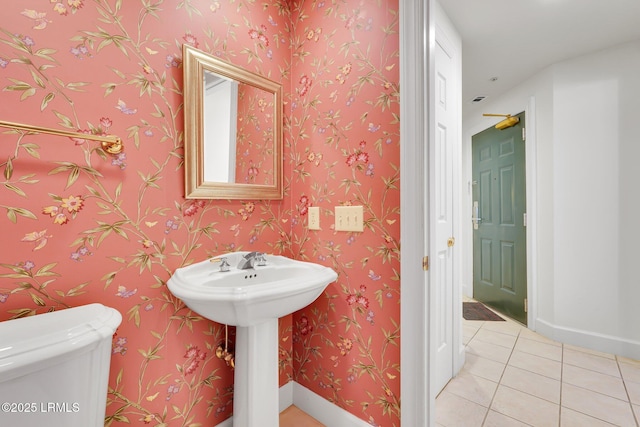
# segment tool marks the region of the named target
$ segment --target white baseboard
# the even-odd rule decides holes
[[[354,427],[370,427],[370,424],[362,420],[294,381],[290,382],[279,388],[279,411],[281,412],[289,406],[294,405],[303,411],[327,426]],[[216,425],[216,427],[233,427],[233,416],[221,423]]]
[[[293,385],[293,404],[308,414],[327,426],[354,427],[371,427],[370,424],[332,403],[303,386],[295,382],[291,382]]]
[[[462,283],[461,285],[461,289],[462,295],[467,297],[469,298],[473,298],[473,284],[471,283]]]
[[[619,337],[587,331],[554,325],[537,317],[536,322],[536,332],[556,341],[606,353],[618,355],[638,360],[640,357],[640,342]]]

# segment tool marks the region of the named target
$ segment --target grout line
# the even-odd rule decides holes
[[[562,402],[564,379],[564,345],[565,344],[561,343],[561,350],[562,348],[561,354],[560,379],[559,402],[559,410],[558,427],[561,427],[562,421],[562,411],[563,407]]]
[[[482,422],[482,425],[485,425],[495,399],[498,389],[502,385],[505,387],[502,383],[505,371],[508,366],[517,344],[520,339],[529,339],[521,334],[521,329],[519,329],[514,343],[511,349],[510,355],[505,363],[505,367],[497,383],[496,389],[494,392]],[[562,394],[564,386],[564,379],[565,351],[568,350],[563,343],[560,343],[561,350],[560,371],[560,388],[558,408],[558,427],[562,426],[562,415],[563,409],[571,409],[563,406]],[[640,427],[640,414],[635,413],[627,385],[627,383],[624,378],[620,364],[622,363],[617,355],[613,354],[627,397],[627,402],[629,405],[636,427]],[[468,343],[470,343],[487,323],[486,321],[478,328],[477,328],[465,346],[465,352]],[[528,424],[523,421],[508,415],[498,412],[504,416],[524,424]],[[579,366],[578,367],[604,375],[608,374]],[[586,390],[597,393],[616,399],[616,397],[594,391],[595,390],[585,389]],[[604,358],[610,360],[611,359],[584,351],[583,353]],[[502,332],[489,329],[484,330],[501,334]],[[592,415],[586,414],[580,411],[575,411],[587,416],[592,417]],[[532,353],[525,352],[525,353],[544,358],[544,356],[539,356]],[[581,351],[579,347],[572,349],[574,351]],[[494,343],[487,343],[494,345],[500,346]],[[604,422],[611,422],[606,420],[600,420]],[[521,324],[521,328],[527,327]],[[577,366],[572,364],[567,363],[568,365]],[[501,346],[499,347],[508,348]]]
[[[508,364],[512,356],[521,332],[521,329],[519,329],[512,347],[509,356],[504,364],[505,366],[499,379],[497,385],[490,402],[486,413],[482,423],[483,427],[485,425],[487,418],[491,410],[495,397],[500,386],[502,382],[503,377],[506,370],[509,365]],[[510,418],[515,419],[515,418],[509,416],[501,413],[501,414]],[[518,421],[527,424],[520,420],[516,420]]]
[[[621,368],[619,359],[617,355],[614,355],[615,357],[616,364],[618,368],[625,392],[626,393],[628,402],[630,406],[631,412],[632,415],[636,424],[636,426],[640,426],[640,421],[636,415],[635,411],[634,410],[632,400],[627,387],[627,383],[626,382]]]

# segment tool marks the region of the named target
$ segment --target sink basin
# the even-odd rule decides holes
[[[238,270],[238,265],[249,252],[234,252],[177,269],[167,283],[170,292],[184,301],[188,307],[205,318],[224,324],[236,326],[233,414],[233,425],[237,427],[252,427],[277,426],[279,409],[278,390],[278,319],[310,304],[321,294],[328,284],[337,279],[337,274],[330,268],[316,264],[294,260],[282,256],[266,255],[266,265]],[[221,271],[221,258],[226,258],[230,267],[228,271]]]
[[[266,255],[267,265],[242,270],[235,268],[248,252],[234,252],[215,257],[213,261],[218,261],[224,257],[230,265],[229,271],[220,271],[220,262],[204,261],[177,269],[167,284],[171,293],[183,300],[189,308],[206,318],[224,324],[238,326],[250,326],[272,319],[276,319],[292,313],[310,304],[323,292],[326,286],[337,279],[337,274],[330,268],[317,264],[294,260],[283,256]]]

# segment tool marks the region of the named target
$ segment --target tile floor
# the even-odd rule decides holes
[[[295,406],[292,405],[280,413],[279,420],[279,427],[325,427],[325,425],[321,423]]]
[[[552,341],[527,329],[517,322],[507,319],[507,321],[463,321],[463,337],[466,348],[466,363],[458,376],[451,380],[436,399],[436,422],[438,427],[507,427],[511,426],[574,427],[609,426],[640,427],[640,361],[593,351]]]

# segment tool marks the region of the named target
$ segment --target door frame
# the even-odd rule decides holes
[[[431,368],[435,367],[434,312],[430,308],[433,301],[428,274],[422,267],[423,257],[429,253],[429,212],[428,208],[429,190],[427,171],[427,144],[433,142],[434,111],[431,107],[434,90],[434,49],[435,43],[434,0],[421,0],[409,1],[399,0],[400,22],[399,26],[400,44],[400,132],[401,136],[400,153],[401,198],[400,205],[401,225],[401,332],[402,336],[400,352],[401,374],[401,427],[425,427],[435,425],[435,389]]]
[[[401,398],[402,404],[401,427],[425,427],[435,425],[435,396],[431,370],[435,365],[434,330],[435,324],[431,308],[434,301],[429,286],[429,277],[422,268],[422,257],[429,253],[429,189],[426,170],[428,155],[427,144],[433,142],[433,117],[435,24],[435,0],[421,0],[409,1],[399,0],[400,24],[400,131],[403,139],[400,145],[401,207],[401,240],[402,244],[401,265]],[[528,297],[529,303],[528,318],[529,328],[535,330],[537,277],[536,266],[537,190],[535,112],[535,97],[524,101],[527,121],[526,165],[528,221],[527,233]],[[463,165],[461,184],[470,180],[470,166]],[[471,212],[470,197],[462,197],[462,212]],[[463,134],[462,151],[470,150],[470,137]],[[462,241],[470,241],[463,233],[472,226],[463,227]],[[467,244],[461,251],[463,258],[468,250]]]

